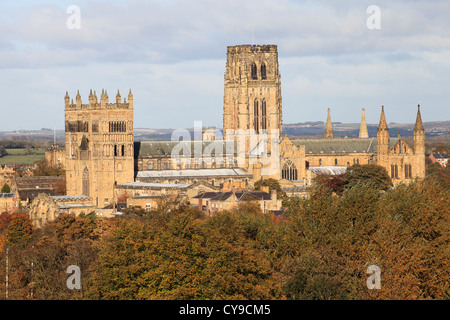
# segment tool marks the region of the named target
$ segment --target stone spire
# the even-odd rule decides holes
[[[327,120],[325,130],[324,138],[326,139],[330,139],[334,138],[334,136],[331,119],[330,112],[330,108],[328,108]]]
[[[365,116],[365,110],[363,107],[362,112],[362,116],[361,121],[359,134],[359,138],[369,138],[366,121]]]
[[[421,117],[420,109],[420,105],[418,105],[418,109],[417,114],[416,121],[413,134],[414,150],[415,154],[425,154],[425,133],[422,120]]]
[[[382,106],[382,108],[379,125],[377,131],[377,150],[378,154],[382,154],[385,155],[388,153],[389,145],[389,131],[387,126],[386,119],[384,111],[384,106]]]
[[[420,107],[420,103],[418,106],[418,110],[416,120],[414,131],[414,132],[418,130],[422,130],[422,131],[424,130],[423,123],[421,118]]]
[[[387,130],[388,129],[386,121],[386,119],[384,111],[384,106],[382,106],[382,108],[378,130],[383,129],[383,130]]]

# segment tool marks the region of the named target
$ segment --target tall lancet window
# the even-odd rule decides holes
[[[266,66],[264,62],[261,65],[261,79],[263,79],[263,80],[267,79],[266,72]]]
[[[259,133],[259,104],[258,100],[255,99],[254,102],[254,128],[256,133]]]
[[[251,77],[253,80],[257,80],[257,68],[256,63],[252,63],[251,68]]]
[[[262,100],[261,113],[262,117],[261,128],[264,130],[268,129],[267,128],[267,124],[266,107],[266,100],[264,99]]]
[[[86,196],[89,196],[89,174],[88,169],[86,166],[83,171],[82,178],[82,194]]]

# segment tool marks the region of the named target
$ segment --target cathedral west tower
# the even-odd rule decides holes
[[[121,95],[117,92],[115,101],[110,103],[106,90],[102,90],[99,102],[96,93],[91,90],[88,104],[82,104],[81,97],[78,92],[75,103],[71,102],[67,91],[65,98],[65,129],[66,163],[66,185],[67,195],[84,195],[92,198],[93,204],[99,208],[113,203],[113,189],[115,184],[121,184],[133,181],[134,177],[133,96],[130,89],[127,99],[122,100]]]

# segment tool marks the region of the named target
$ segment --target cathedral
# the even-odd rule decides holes
[[[390,138],[384,108],[381,106],[379,124],[376,137],[369,137],[363,108],[358,138],[335,138],[329,110],[323,139],[292,139],[282,133],[282,112],[281,79],[276,45],[240,45],[228,47],[224,83],[223,112],[223,132],[201,132],[200,138],[186,137],[169,141],[133,141],[133,96],[131,92],[123,100],[118,90],[115,101],[110,103],[106,89],[102,91],[99,101],[96,92],[90,92],[87,104],[83,104],[79,92],[73,102],[66,91],[65,102],[65,153],[66,187],[68,196],[82,195],[90,199],[95,207],[102,208],[116,202],[121,190],[126,190],[136,195],[136,190],[182,190],[186,192],[193,186],[200,186],[196,192],[228,189],[251,190],[255,181],[274,177],[285,188],[308,187],[318,174],[342,174],[350,165],[374,163],[384,167],[391,177],[394,184],[407,183],[415,178],[425,178],[425,135],[419,107],[417,111],[412,146],[401,137]]]

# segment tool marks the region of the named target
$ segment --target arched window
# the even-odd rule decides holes
[[[295,164],[288,160],[284,165],[282,171],[282,179],[290,180],[290,181],[299,179],[298,178],[298,172],[296,167]]]
[[[335,166],[339,165],[338,164],[338,161],[336,157],[334,162]]]
[[[117,145],[114,145],[114,155],[115,157],[119,155],[118,154]]]
[[[391,178],[398,178],[398,165],[396,164],[391,164]]]
[[[266,66],[264,62],[261,65],[261,79],[263,79],[263,80],[267,79],[266,72]]]
[[[164,164],[166,170],[170,169],[169,168],[169,163],[166,161]]]
[[[125,145],[122,145],[121,148],[121,156],[125,156]]]
[[[252,63],[251,68],[251,79],[256,80],[257,78],[257,68],[256,63]]]
[[[261,128],[264,130],[268,129],[267,128],[267,124],[266,107],[266,101],[264,98],[262,101],[261,111],[262,119]]]
[[[323,165],[322,164],[322,159],[319,159],[319,166]]]
[[[254,102],[254,128],[256,133],[259,133],[259,103],[257,99],[255,99]]]
[[[85,167],[83,171],[82,178],[82,194],[86,196],[89,196],[89,172],[87,167]]]
[[[153,163],[152,162],[148,162],[148,170],[152,170],[153,168]]]
[[[405,168],[404,166],[405,172],[405,178],[407,179],[411,179],[412,177],[412,171],[411,164],[405,164]]]

